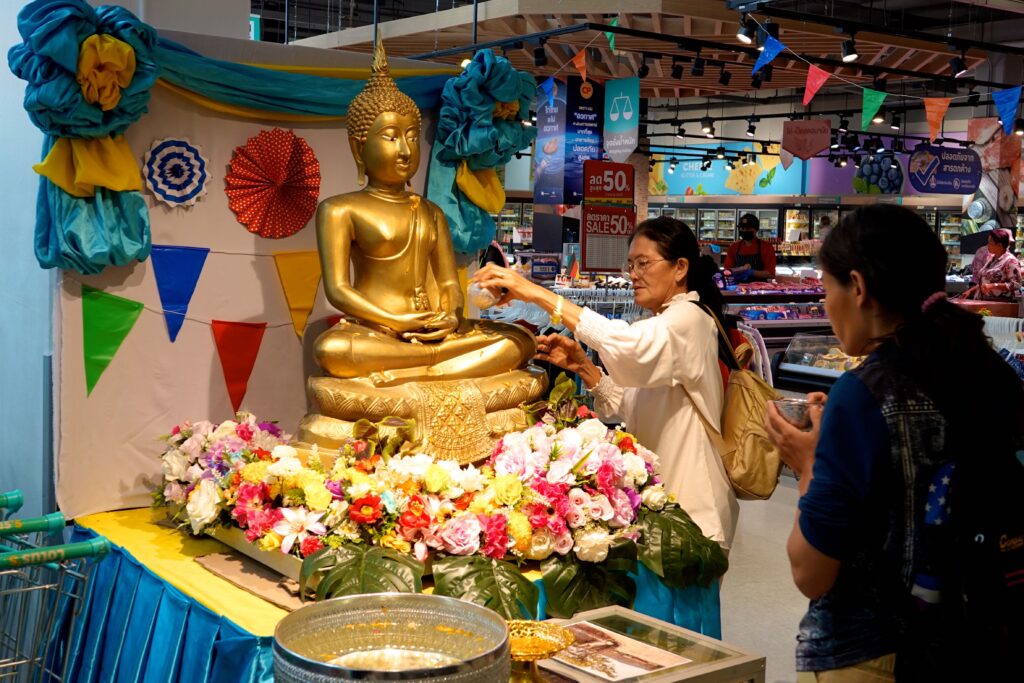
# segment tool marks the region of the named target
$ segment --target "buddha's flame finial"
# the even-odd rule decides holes
[[[381,113],[390,112],[413,116],[418,123],[421,119],[419,110],[414,101],[399,90],[390,73],[387,59],[382,40],[378,37],[375,47],[371,64],[371,75],[363,89],[353,100],[348,108],[347,125],[349,137],[364,141],[373,122]]]

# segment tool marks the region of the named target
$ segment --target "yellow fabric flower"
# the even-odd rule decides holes
[[[130,45],[108,34],[93,34],[84,40],[80,47],[76,80],[80,84],[84,99],[89,103],[98,105],[103,111],[109,111],[117,106],[121,98],[121,90],[131,84],[136,66],[135,53]]]
[[[514,118],[518,113],[520,109],[520,103],[517,99],[516,101],[506,102],[496,102],[494,107],[493,116],[494,119],[510,120]]]
[[[245,465],[241,472],[243,480],[249,483],[257,484],[263,482],[267,477],[267,470],[271,463],[268,461],[259,460]]]
[[[520,512],[511,512],[507,514],[508,524],[508,532],[515,541],[515,550],[521,553],[525,553],[530,547],[533,533],[531,525],[527,516]]]
[[[433,493],[439,493],[450,485],[450,478],[446,470],[437,464],[431,464],[426,470],[424,474],[424,484],[427,491]]]
[[[522,483],[516,475],[510,474],[507,474],[496,477],[492,484],[496,504],[503,506],[513,506],[520,501],[523,491],[523,487]]]
[[[274,531],[269,531],[258,540],[258,545],[261,550],[268,551],[273,551],[280,548],[282,537]]]
[[[411,552],[412,547],[409,542],[393,533],[389,533],[381,537],[379,543],[383,547],[388,548],[407,554]]]

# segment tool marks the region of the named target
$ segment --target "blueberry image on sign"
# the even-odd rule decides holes
[[[900,194],[904,180],[903,170],[898,160],[890,155],[872,155],[865,158],[853,179],[853,188],[857,194]]]

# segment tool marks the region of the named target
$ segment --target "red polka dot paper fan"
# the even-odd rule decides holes
[[[237,220],[251,232],[266,238],[283,238],[294,234],[303,228],[314,214],[319,198],[321,176],[319,162],[307,142],[290,131],[275,128],[263,131],[247,140],[246,145],[235,148],[225,180],[225,190],[231,210],[236,214]]]

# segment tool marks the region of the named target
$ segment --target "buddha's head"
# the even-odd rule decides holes
[[[369,80],[363,89],[354,99],[348,108],[347,125],[350,145],[357,167],[360,184],[368,177],[380,184],[400,187],[406,185],[417,171],[420,159],[419,139],[421,124],[420,111],[412,99],[400,91],[391,76],[382,43],[378,40],[375,50]]]

